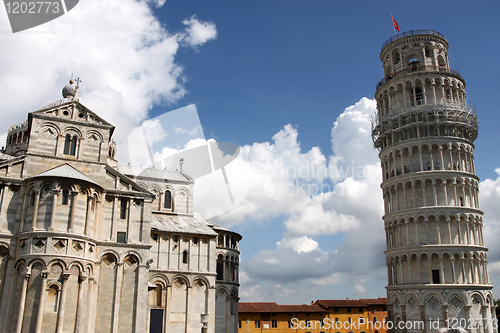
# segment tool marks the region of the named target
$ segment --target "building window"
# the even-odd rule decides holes
[[[348,323],[351,324],[352,322],[352,317],[348,317]]]
[[[155,242],[158,241],[158,234],[152,234],[152,237]]]
[[[69,199],[69,190],[66,189],[62,191],[62,205],[68,205]]]
[[[77,142],[77,137],[75,136],[71,137],[68,133],[65,138],[64,148],[64,152],[63,150],[64,155],[76,156]]]
[[[241,321],[238,321],[238,328],[242,328]]]
[[[194,245],[197,245],[198,243],[198,238],[196,237],[194,237],[193,242]]]
[[[272,320],[272,328],[277,328],[277,320]]]
[[[288,321],[288,328],[294,328],[291,321]]]
[[[158,284],[156,284],[155,293],[155,300],[156,306],[162,306],[162,285]]]
[[[183,251],[182,258],[182,262],[185,264],[189,263],[188,262],[188,253],[185,249],[185,251]]]
[[[178,242],[178,236],[173,236],[173,240],[174,242]]]
[[[127,207],[128,199],[124,198],[122,198],[120,202],[120,219],[126,219]]]
[[[51,285],[48,290],[47,301],[46,300],[47,304],[46,308],[48,310],[46,311],[57,312],[58,308],[59,294],[59,289],[57,285]]]
[[[339,322],[339,317],[335,317],[335,323]]]
[[[32,205],[33,206],[35,202],[35,200],[36,192],[34,191],[32,191],[30,197],[30,205]],[[5,191],[5,186],[4,189]]]
[[[363,312],[363,308],[359,307],[361,308],[358,308],[359,313],[362,313]]]
[[[373,323],[376,323],[377,321],[377,319],[374,315],[373,319]]]
[[[126,243],[126,232],[117,232],[117,243]]]
[[[223,266],[224,268],[223,256],[224,255],[220,254],[217,259],[217,265],[216,269],[217,275],[216,279],[222,281],[223,279]]]
[[[260,328],[260,320],[256,320],[255,323],[255,328]]]
[[[433,279],[432,283],[434,284],[438,284],[442,283],[440,281],[440,274],[439,270],[432,270],[432,281]]]
[[[167,209],[172,209],[172,194],[170,190],[166,190],[165,193],[164,208]]]
[[[335,314],[336,313],[340,312],[339,311],[339,310],[336,306],[334,309]]]
[[[351,308],[347,308],[347,312],[351,313],[349,312],[351,312]]]

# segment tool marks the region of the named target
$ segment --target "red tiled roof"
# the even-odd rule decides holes
[[[317,305],[279,305],[281,312],[297,313],[298,312],[316,312],[320,313],[320,312],[324,313],[328,313],[328,311],[322,307]]]
[[[262,312],[278,312],[279,306],[274,302],[239,302],[238,305],[238,312],[241,313]]]
[[[272,313],[287,312],[289,313],[306,312],[326,313],[329,312],[320,306],[316,305],[279,305],[274,302],[239,302],[238,307],[238,313]]]
[[[387,303],[387,298],[379,298],[375,299],[360,299],[359,301],[364,303],[368,305],[386,305]]]
[[[367,307],[367,304],[359,301],[360,300],[316,300],[315,304],[327,307]]]

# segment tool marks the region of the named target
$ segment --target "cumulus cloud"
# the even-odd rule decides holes
[[[270,141],[241,147],[241,158],[232,163],[234,172],[229,179],[235,182],[247,182],[248,194],[245,200],[228,212],[214,218],[217,223],[227,226],[240,225],[244,231],[246,225],[281,223],[284,230],[275,247],[262,249],[242,263],[242,270],[246,283],[242,285],[242,297],[258,294],[264,300],[274,300],[284,297],[301,302],[308,301],[314,292],[324,298],[321,287],[342,288],[347,283],[349,289],[358,294],[364,293],[367,285],[378,283],[381,289],[385,284],[385,244],[382,217],[383,208],[379,185],[381,180],[380,165],[370,137],[371,124],[370,119],[375,109],[375,101],[364,98],[357,103],[345,109],[332,126],[332,156],[325,156],[317,146],[303,153],[300,146],[298,129],[286,124]],[[323,250],[320,241],[326,234],[336,241],[327,242]],[[365,283],[360,281],[369,273],[372,280]],[[253,296],[245,300],[258,300]],[[285,290],[296,290],[292,294]]]
[[[127,151],[124,147],[128,133],[148,116],[148,112],[154,104],[173,103],[186,94],[185,81],[182,65],[176,62],[176,55],[180,47],[200,46],[216,37],[216,29],[213,23],[203,21],[194,16],[184,21],[186,28],[181,31],[167,31],[154,15],[151,6],[162,6],[165,0],[112,0],[108,1],[83,1],[71,11],[57,19],[22,33],[1,35],[0,42],[2,49],[9,51],[0,53],[0,88],[3,94],[2,107],[10,112],[4,112],[1,132],[5,132],[8,125],[26,120],[26,113],[40,109],[44,105],[61,97],[60,92],[73,74],[82,79],[79,97],[81,102],[112,124],[118,125],[114,136],[118,143],[118,156],[121,161],[127,160]],[[0,12],[0,29],[6,31],[10,30],[5,10]]]
[[[480,208],[484,211],[483,222],[483,232],[485,244],[489,249],[488,256],[488,267],[491,283],[497,286],[500,281],[499,275],[500,271],[500,244],[498,240],[500,236],[500,167],[495,170],[498,175],[496,179],[486,179],[479,184],[479,196]]]
[[[294,249],[298,253],[303,253],[301,252],[307,253],[316,250],[318,247],[318,243],[314,240],[306,236],[290,238],[285,238],[280,242],[276,242],[276,248],[290,248]]]
[[[183,24],[187,26],[185,34],[180,35],[180,40],[181,40],[188,45],[196,48],[217,37],[216,25],[212,22],[205,22],[201,21],[194,15],[189,19],[183,20]]]

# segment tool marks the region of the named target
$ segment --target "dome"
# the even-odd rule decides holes
[[[74,97],[76,97],[77,92],[77,88],[74,84],[73,86],[73,80],[70,80],[69,84],[64,87],[62,91],[63,98]]]

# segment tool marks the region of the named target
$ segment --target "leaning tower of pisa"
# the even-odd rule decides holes
[[[373,123],[372,133],[374,144],[379,151],[383,176],[382,187],[385,208],[384,221],[387,245],[386,256],[388,275],[388,312],[397,332],[429,332],[448,327],[465,329],[469,332],[486,333],[497,332],[492,291],[488,276],[486,247],[484,243],[482,228],[483,221],[478,199],[478,178],[475,173],[474,156],[474,142],[478,134],[477,111],[466,104],[465,81],[457,71],[449,67],[448,41],[439,33],[429,30],[418,30],[399,34],[389,39],[382,47],[380,56],[385,76],[377,85],[375,96],[378,111]],[[425,322],[425,327],[418,326]]]

